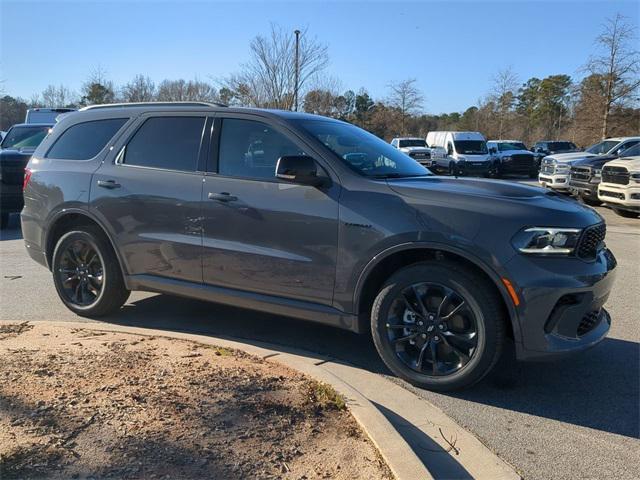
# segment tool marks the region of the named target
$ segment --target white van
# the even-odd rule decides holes
[[[452,175],[489,175],[492,165],[492,159],[487,147],[486,138],[479,132],[440,131],[442,132],[428,132],[426,141],[431,150],[432,169]]]
[[[33,108],[27,110],[24,123],[29,123],[27,124],[36,123],[55,123],[58,116],[65,113],[76,111],[76,109],[72,108]]]

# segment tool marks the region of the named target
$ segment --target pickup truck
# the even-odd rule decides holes
[[[492,155],[493,161],[494,176],[498,178],[508,174],[526,175],[530,178],[536,178],[538,174],[538,165],[534,154],[528,151],[525,145],[521,141],[513,140],[489,140],[487,144],[489,151]]]
[[[397,137],[392,139],[391,145],[412,158],[421,164],[427,167],[431,166],[431,149],[428,147],[424,138],[412,137]]]
[[[549,155],[543,158],[538,178],[541,186],[550,188],[554,190],[568,192],[570,191],[569,182],[569,177],[571,166],[577,162],[592,157],[614,155],[618,156],[625,150],[639,143],[640,143],[640,137],[621,137],[617,138],[609,138],[591,146],[583,152],[579,152]]]
[[[640,144],[636,144],[630,148],[626,149],[619,155],[611,155],[595,156],[580,160],[572,164],[569,177],[569,187],[571,194],[589,205],[599,205],[601,202],[598,197],[598,187],[601,181],[601,175],[603,166],[610,161],[618,159],[623,160],[633,157],[640,156]]]

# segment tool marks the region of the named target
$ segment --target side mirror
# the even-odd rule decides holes
[[[497,153],[497,149],[495,147],[491,147],[489,150],[489,151],[491,154],[495,154]]]
[[[275,176],[280,179],[290,182],[304,185],[319,186],[325,183],[325,178],[318,176],[318,168],[316,162],[312,157],[303,155],[298,155],[294,156],[284,156],[279,158],[276,165]]]

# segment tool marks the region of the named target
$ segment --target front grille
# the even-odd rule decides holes
[[[624,201],[625,197],[624,193],[609,191],[600,189],[599,194],[600,196],[616,198]]]
[[[431,156],[430,153],[426,152],[410,152],[409,155],[410,156],[415,159],[430,159]]]
[[[628,185],[630,177],[629,172],[625,167],[605,166],[602,171],[602,182],[618,184],[623,185]]]
[[[532,155],[524,154],[517,154],[511,156],[511,160],[510,164],[516,167],[524,167],[528,168],[534,166],[534,158]]]
[[[583,317],[578,326],[577,331],[577,336],[579,337],[583,336],[593,330],[600,322],[601,310],[595,310],[588,313]]]
[[[603,223],[586,228],[579,241],[576,251],[577,256],[583,259],[594,259],[599,251],[604,247],[604,241],[606,234],[606,225]]]
[[[570,171],[571,179],[574,180],[584,181],[586,182],[590,181],[592,176],[590,167],[572,167]]]

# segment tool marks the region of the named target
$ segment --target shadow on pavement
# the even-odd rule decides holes
[[[608,338],[598,347],[577,356],[552,363],[514,363],[507,358],[498,365],[498,372],[471,389],[449,395],[457,398],[631,437],[639,437],[639,409],[640,347],[638,343]],[[303,349],[349,363],[372,372],[389,375],[388,371],[379,358],[369,337],[311,323],[199,301],[162,295],[156,295],[127,304],[119,314],[105,319],[109,323],[195,333],[213,336],[231,336],[252,341],[267,342],[289,348]]]
[[[375,402],[373,404],[395,428],[427,468],[435,479],[457,479],[461,480],[474,478],[473,476],[445,450],[437,443],[417,427],[394,412]]]

